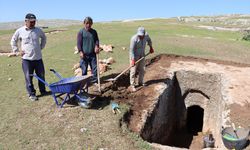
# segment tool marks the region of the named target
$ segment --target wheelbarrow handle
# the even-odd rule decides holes
[[[62,76],[53,69],[50,69],[50,71],[54,73],[60,80],[63,79]]]
[[[34,74],[30,74],[30,76],[32,76],[36,78],[43,83],[48,87],[49,87],[49,84],[45,81],[36,75]]]

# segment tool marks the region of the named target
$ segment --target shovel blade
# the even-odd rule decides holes
[[[112,80],[112,82],[117,80],[113,78],[111,78],[104,81],[111,82]]]

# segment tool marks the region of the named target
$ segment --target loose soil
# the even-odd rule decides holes
[[[129,104],[127,105],[131,106],[130,110],[123,120],[128,124],[128,128],[134,132],[139,133],[143,125],[145,118],[149,109],[152,109],[152,101],[155,97],[156,90],[158,84],[166,82],[170,74],[179,70],[194,71],[201,73],[211,73],[220,74],[222,78],[222,91],[224,98],[227,102],[227,105],[230,111],[228,115],[229,119],[226,123],[232,122],[239,126],[247,128],[250,124],[250,93],[246,91],[250,91],[250,85],[248,84],[250,81],[250,65],[226,61],[212,60],[200,58],[180,56],[176,55],[159,55],[152,59],[147,61],[146,73],[144,78],[146,85],[145,87],[137,87],[137,91],[133,93],[130,92],[129,87],[129,74],[126,74],[120,77],[116,83],[117,89],[111,88],[113,86],[110,82],[103,85],[104,92],[102,96],[110,97],[118,103]],[[194,138],[190,148],[196,148],[202,145],[201,140],[196,140],[202,138],[198,136]],[[111,78],[115,77],[115,74],[102,78]]]

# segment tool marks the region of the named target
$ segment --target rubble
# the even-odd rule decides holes
[[[78,68],[74,70],[74,75],[78,77],[78,76],[82,76],[82,69],[80,68]]]
[[[111,57],[110,57],[106,59],[99,60],[99,66],[100,74],[102,74],[108,70],[108,69],[111,64],[115,63],[115,60]],[[74,75],[77,76],[82,76],[82,69],[80,67],[80,63],[76,63],[76,65],[75,63],[72,69],[74,71]],[[88,73],[86,74],[91,74],[91,70],[89,66],[88,68]]]
[[[99,64],[100,74],[102,74],[108,70],[108,65],[106,64]]]
[[[79,51],[76,45],[74,48],[74,54],[78,54],[79,52]]]
[[[104,64],[108,64],[109,65],[115,63],[115,60],[111,57],[110,57],[107,59],[99,60],[99,63]]]
[[[113,52],[113,50],[111,50],[115,47],[110,44],[108,45],[102,44],[104,45],[100,45],[100,47],[103,51],[108,52]]]
[[[73,67],[72,70],[76,70],[76,69],[80,68],[80,63],[76,63]]]
[[[13,52],[9,53],[0,53],[0,56],[4,56],[13,57],[20,56],[20,55],[19,51],[18,53],[14,53]]]

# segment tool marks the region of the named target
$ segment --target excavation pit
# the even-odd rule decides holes
[[[168,83],[166,83],[166,87],[164,91],[160,96],[151,115],[147,117],[145,124],[141,132],[141,137],[145,140],[151,143],[157,143],[174,147],[185,148],[203,148],[203,140],[204,136],[211,134],[219,140],[220,134],[220,128],[222,125],[222,119],[221,114],[224,109],[224,105],[222,99],[221,89],[220,82],[220,75],[214,74],[203,74],[191,71],[184,71],[180,71],[174,72],[174,76],[170,78]]]
[[[122,77],[117,81],[119,86],[117,91],[111,91],[106,92],[116,101],[120,103],[125,103],[131,106],[130,111],[124,116],[123,120],[130,130],[138,134],[147,142],[154,147],[162,149],[202,149],[204,145],[204,137],[211,134],[215,140],[214,146],[218,149],[225,149],[221,137],[221,127],[230,126],[232,122],[239,126],[248,128],[250,121],[249,112],[250,114],[250,94],[242,91],[250,91],[250,85],[246,84],[250,82],[250,65],[225,61],[211,60],[199,58],[171,55],[159,55],[147,61],[145,80],[146,86],[133,93],[128,92],[129,81],[128,74]]]

